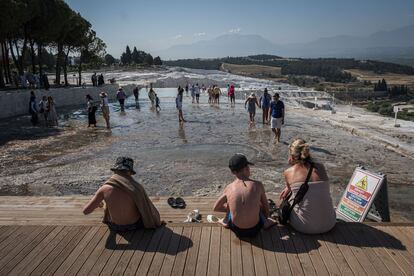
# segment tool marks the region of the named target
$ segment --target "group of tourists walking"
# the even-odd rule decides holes
[[[36,97],[34,91],[31,91],[30,95],[29,108],[29,113],[31,116],[31,122],[35,127],[39,122],[39,116],[41,122],[45,127],[49,127],[58,126],[58,118],[56,110],[56,105],[54,100],[52,96],[48,96],[44,95],[41,100],[37,103]]]
[[[247,98],[245,102],[245,109],[247,105],[247,110],[249,114],[250,123],[252,126],[255,122],[256,106],[257,106],[263,110],[262,119],[262,124],[268,124],[270,123],[272,131],[275,135],[275,142],[278,143],[280,142],[281,128],[284,123],[285,113],[285,108],[284,103],[280,100],[280,96],[277,92],[271,97],[266,87],[262,96],[261,95],[259,101],[253,92]]]
[[[244,104],[249,114],[250,125],[255,123],[256,107],[262,108],[263,113],[262,120],[263,124],[270,124],[272,130],[275,136],[275,143],[280,142],[281,128],[284,123],[285,111],[284,103],[279,98],[279,94],[276,93],[271,97],[266,87],[262,96],[258,100],[254,92],[247,98]],[[45,126],[58,126],[57,114],[54,101],[52,97],[43,96],[41,101],[37,103],[33,90],[31,93],[29,111],[32,117],[31,121],[33,125],[37,125],[40,114]],[[99,95],[100,99],[98,105],[90,94],[86,94],[86,101],[88,117],[88,127],[92,126],[96,127],[97,121],[95,116],[99,106],[106,124],[106,128],[110,130],[110,114],[108,94],[102,91]],[[191,93],[193,103],[199,104],[200,93],[207,91],[209,104],[220,104],[221,89],[216,85],[212,85],[207,88],[203,84],[200,89],[199,84],[191,85]],[[176,108],[178,111],[178,120],[180,124],[186,122],[183,115],[183,94],[188,85],[184,88],[180,86],[177,89],[177,95],[175,100]],[[151,83],[148,92],[148,97],[151,103],[151,108],[157,112],[161,112],[160,100]],[[119,103],[121,113],[125,111],[125,102],[127,95],[121,86],[116,93],[116,98]],[[231,106],[235,105],[235,86],[232,84],[227,86],[227,95]],[[135,105],[138,110],[140,109],[139,98],[140,88],[137,84],[133,90],[133,94],[135,99]]]

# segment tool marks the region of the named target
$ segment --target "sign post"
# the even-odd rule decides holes
[[[385,175],[372,173],[361,167],[357,167],[354,172],[336,209],[337,218],[345,221],[354,222],[362,222],[367,215],[380,189],[384,182]]]

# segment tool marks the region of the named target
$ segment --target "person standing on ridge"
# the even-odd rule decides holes
[[[283,102],[279,100],[279,95],[280,94],[276,93],[273,96],[273,100],[270,104],[269,112],[269,116],[271,119],[271,127],[272,131],[275,135],[275,142],[278,143],[280,142],[281,130],[282,125],[284,124],[285,112],[285,107]]]

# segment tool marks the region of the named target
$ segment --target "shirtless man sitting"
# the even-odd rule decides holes
[[[142,228],[154,228],[160,225],[159,213],[150,201],[142,186],[131,177],[135,174],[133,167],[133,159],[126,157],[119,157],[116,161],[115,166],[110,170],[114,171],[114,175],[99,188],[91,200],[84,206],[83,213],[86,215],[92,213],[97,207],[103,207],[104,200],[107,209],[104,221],[111,230],[119,232],[136,230]],[[138,206],[141,204],[146,206],[141,211]]]
[[[220,221],[222,225],[229,228],[239,237],[252,237],[256,235],[262,227],[266,229],[276,224],[274,220],[268,218],[270,215],[268,202],[263,185],[261,182],[250,179],[250,166],[254,164],[249,162],[245,156],[241,154],[236,154],[229,160],[229,168],[236,177],[234,181],[225,188],[223,193],[214,205],[214,211],[227,213],[226,218]]]

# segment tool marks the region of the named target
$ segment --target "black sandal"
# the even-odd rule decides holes
[[[176,206],[177,208],[184,209],[186,207],[186,203],[185,203],[184,199],[180,198],[182,197],[177,197],[175,200]]]
[[[175,198],[171,197],[167,199],[167,201],[169,205],[173,208],[177,208],[177,203]]]

